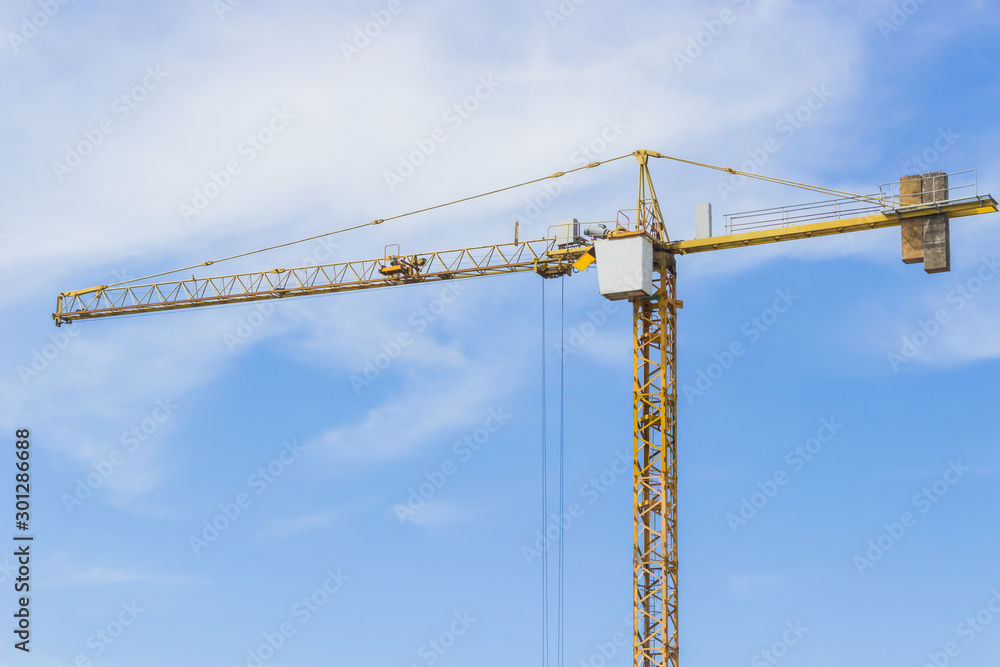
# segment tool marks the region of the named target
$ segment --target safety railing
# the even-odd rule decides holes
[[[795,205],[741,212],[725,215],[725,234],[734,234],[826,221],[837,220],[893,211],[905,208],[900,191],[900,182],[895,182],[881,185],[879,192],[874,194],[834,199]],[[922,202],[949,202],[980,197],[976,170],[966,170],[947,174],[947,179],[923,179],[922,185],[929,184],[929,190],[908,194],[912,196],[920,195]],[[938,183],[945,192],[939,192],[934,189]]]

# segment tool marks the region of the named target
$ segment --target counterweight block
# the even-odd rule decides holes
[[[931,215],[912,218],[902,221],[901,226],[902,260],[906,264],[923,262],[926,273],[936,273],[950,271],[950,225],[948,213],[939,213]],[[900,205],[904,207],[949,201],[948,175],[943,172],[932,172],[927,174],[903,176],[900,180]]]

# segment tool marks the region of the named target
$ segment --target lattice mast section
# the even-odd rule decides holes
[[[633,300],[634,373],[634,667],[678,667],[678,580],[676,434],[676,270],[672,255],[657,253],[659,261],[654,268],[655,295],[650,298]]]

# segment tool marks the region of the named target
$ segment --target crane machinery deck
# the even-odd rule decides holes
[[[676,290],[676,256],[899,226],[903,262],[922,263],[929,274],[950,270],[950,220],[999,210],[995,198],[980,194],[975,183],[957,197],[946,173],[908,175],[877,195],[858,195],[690,161],[642,150],[606,162],[635,156],[640,167],[637,207],[620,212],[614,230],[598,224],[581,231],[576,219],[557,226],[556,233],[539,239],[501,244],[401,255],[398,247],[381,258],[314,266],[141,284],[131,281],[59,294],[53,319],[57,325],[88,319],[387,287],[531,271],[548,278],[583,272],[596,262],[602,296],[632,302],[633,387],[633,657],[635,667],[679,666],[677,504],[677,311],[683,307]],[[666,159],[817,192],[835,197],[821,204],[760,211],[729,220],[725,235],[711,235],[711,219],[699,220],[697,239],[670,240],[649,169],[650,159]],[[390,217],[344,230],[385,223]],[[521,185],[566,175],[560,172]],[[178,271],[213,265],[214,261]],[[596,162],[579,169],[589,169],[604,163]]]

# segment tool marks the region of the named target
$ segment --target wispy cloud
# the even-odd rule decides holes
[[[146,583],[158,586],[199,586],[208,584],[211,580],[203,575],[191,574],[165,574],[144,569],[140,567],[114,568],[99,566],[93,566],[83,569],[68,569],[46,577],[41,586],[45,588],[89,587],[109,586],[120,584]]]
[[[435,499],[426,501],[418,510],[404,520],[422,528],[431,529],[455,525],[464,525],[474,523],[477,518],[492,510],[488,507],[474,507],[462,504],[453,500],[439,500]]]
[[[483,412],[507,392],[514,378],[492,362],[465,363],[460,376],[437,377],[424,382],[409,382],[402,391],[393,393],[379,405],[369,410],[362,420],[329,430],[318,439],[331,457],[361,460],[388,460],[407,457],[437,439],[450,438],[454,433],[480,423]]]
[[[335,511],[326,511],[310,515],[274,520],[269,522],[257,533],[258,537],[265,539],[284,539],[299,534],[316,530],[330,526],[340,517],[339,513]]]
[[[729,583],[729,588],[732,595],[745,599],[753,599],[773,592],[779,587],[789,582],[791,578],[785,575],[758,573],[735,573],[730,576]]]

